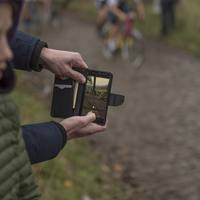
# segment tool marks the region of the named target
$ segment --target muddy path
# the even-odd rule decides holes
[[[146,40],[145,45],[146,52],[145,61],[140,69],[136,71],[132,71],[124,66],[120,57],[110,62],[106,61],[102,55],[96,35],[94,23],[92,23],[69,16],[65,20],[63,30],[47,30],[40,38],[48,42],[49,47],[59,49],[80,52],[86,63],[91,68],[106,70],[113,72],[114,76],[112,90],[113,93],[117,93],[125,95],[125,103],[119,107],[109,107],[108,115],[109,123],[106,132],[94,135],[89,138],[93,145],[95,150],[100,152],[101,156],[105,163],[113,164],[117,163],[121,164],[122,168],[121,172],[115,176],[122,182],[126,192],[132,195],[138,200],[142,199],[163,200],[200,200],[200,99],[200,59],[194,57],[183,52],[178,51],[162,45],[159,42]],[[52,79],[51,73],[42,72],[42,74]]]

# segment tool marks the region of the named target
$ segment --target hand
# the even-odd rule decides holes
[[[76,116],[68,118],[60,122],[60,123],[65,129],[67,133],[67,140],[75,139],[78,138],[83,137],[94,134],[94,133],[101,132],[106,130],[108,121],[105,122],[107,123],[103,126],[98,125],[94,123],[92,123],[96,118],[95,114],[91,112],[90,112],[85,116]]]
[[[69,77],[81,83],[85,83],[85,77],[80,73],[72,69],[72,67],[74,67],[89,68],[83,60],[80,54],[76,52],[63,51],[45,48],[43,48],[41,53],[40,58],[39,64],[41,64],[43,68],[44,68],[49,70],[55,74],[60,75],[64,75]]]

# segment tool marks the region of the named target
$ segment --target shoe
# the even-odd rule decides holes
[[[108,48],[111,53],[115,52],[116,48],[116,43],[115,38],[110,38],[108,42]]]
[[[103,50],[102,48],[102,52],[104,56],[107,60],[112,60],[113,56],[113,55],[109,50],[108,48],[104,48]]]

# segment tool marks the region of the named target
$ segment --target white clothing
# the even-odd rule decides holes
[[[120,2],[124,1],[126,0],[107,0],[106,3],[107,5],[112,6],[118,6]],[[141,2],[141,0],[132,0],[136,3]]]

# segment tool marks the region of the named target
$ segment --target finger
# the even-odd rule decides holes
[[[90,110],[87,114],[87,115],[94,114],[94,115],[96,114],[91,111]]]
[[[71,78],[80,83],[84,84],[86,81],[86,80],[85,76],[81,74],[81,73],[76,71],[72,69],[69,70],[70,76]]]
[[[108,118],[106,118],[106,122],[104,126],[106,128],[107,128],[108,122]]]
[[[83,135],[88,134],[86,135],[91,135],[98,132],[102,132],[106,130],[107,126],[107,123],[103,126],[95,124],[96,123],[89,123],[83,130],[82,128],[82,133]]]
[[[86,116],[88,117],[87,120],[88,118],[88,122],[93,122],[96,118],[95,112],[94,114],[91,110],[90,112],[88,112]]]
[[[77,125],[73,127],[75,127],[79,129],[79,128],[83,128],[87,126],[88,124],[93,122],[96,118],[95,114],[91,112],[90,112],[85,116],[78,116],[73,118],[74,120],[74,126],[75,124]]]
[[[98,125],[94,123],[89,123],[85,128],[83,131],[83,132],[88,134],[89,135],[99,132],[102,132],[106,130],[108,123],[108,119],[106,119],[106,122],[104,126]],[[90,112],[87,114],[91,113],[93,112]]]
[[[74,64],[74,67],[87,68],[88,68],[87,64],[82,60],[77,62]]]
[[[95,114],[91,112],[89,113],[85,116],[74,116],[66,119],[60,122],[60,123],[65,129],[67,131],[78,129],[86,127],[89,123],[93,122],[96,118]]]

